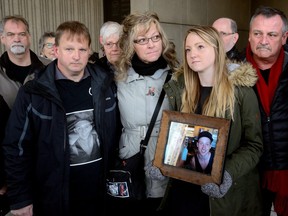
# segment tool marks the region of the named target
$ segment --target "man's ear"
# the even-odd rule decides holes
[[[3,32],[0,37],[1,39],[1,43],[4,45],[5,36],[3,36]]]
[[[57,59],[58,57],[59,51],[59,47],[55,45],[54,44],[53,50],[54,48],[54,54]]]
[[[233,36],[234,43],[236,44],[239,38],[239,34],[236,32]]]
[[[288,31],[284,33],[282,39],[282,45],[283,45],[288,43],[287,39],[288,35]]]

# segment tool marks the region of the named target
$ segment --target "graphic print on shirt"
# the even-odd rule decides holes
[[[97,133],[94,126],[93,115],[93,109],[87,110],[70,113],[67,113],[67,118],[69,138],[70,154],[70,166],[76,166],[94,162],[101,159],[100,145]]]

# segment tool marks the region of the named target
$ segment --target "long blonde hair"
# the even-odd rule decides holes
[[[184,42],[184,47],[186,42],[187,36],[192,33],[197,35],[201,38],[208,44],[214,48],[215,56],[215,61],[214,82],[210,96],[206,100],[203,105],[202,110],[202,114],[204,115],[224,118],[228,116],[233,119],[234,105],[235,100],[234,93],[234,88],[233,84],[229,80],[228,75],[228,71],[226,63],[226,54],[224,48],[223,43],[217,31],[213,27],[209,26],[205,26],[195,25],[190,28],[187,32]],[[182,99],[182,104],[181,111],[188,113],[194,113],[196,110],[199,102],[200,96],[200,89],[201,85],[199,80],[198,73],[192,70],[187,63],[186,54],[184,48],[183,56],[184,61],[183,62],[182,72],[184,75],[185,88],[183,92]]]
[[[169,41],[167,36],[160,24],[159,19],[157,14],[153,12],[146,12],[142,13],[136,12],[130,14],[126,16],[122,23],[123,29],[122,34],[119,40],[119,46],[123,51],[120,57],[118,62],[116,64],[117,73],[116,74],[116,79],[121,80],[126,78],[128,69],[131,65],[131,60],[135,52],[134,47],[134,41],[139,34],[148,32],[150,28],[152,23],[154,23],[161,36],[162,40],[162,44],[163,48],[162,55],[172,70],[178,67],[179,63],[176,56],[175,46]]]

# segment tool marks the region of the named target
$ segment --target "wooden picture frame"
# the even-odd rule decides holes
[[[157,143],[155,156],[153,165],[159,168],[163,175],[200,185],[207,183],[212,183],[221,184],[225,159],[227,145],[230,128],[231,120],[223,118],[210,117],[202,115],[182,113],[181,112],[164,110],[162,114],[161,126]],[[194,160],[194,166],[196,158],[192,159],[196,154],[202,152],[197,149],[195,154],[195,143],[199,146],[197,139],[197,137],[201,131],[208,131],[213,137],[210,150],[209,151],[214,157],[212,165],[210,164],[211,171],[204,173],[191,168],[192,160]],[[185,160],[185,151],[189,157],[188,161]],[[214,148],[212,144],[214,141]]]

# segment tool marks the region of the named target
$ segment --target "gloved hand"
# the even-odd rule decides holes
[[[232,184],[232,178],[230,174],[229,174],[225,169],[222,183],[220,186],[214,183],[208,183],[201,186],[201,188],[202,192],[206,194],[211,197],[216,198],[222,198],[227,192],[231,186]]]
[[[166,177],[162,175],[162,174],[159,168],[156,167],[152,165],[152,161],[148,163],[144,168],[144,169],[147,175],[151,177],[151,179],[156,180],[161,180],[161,181],[165,179]]]

